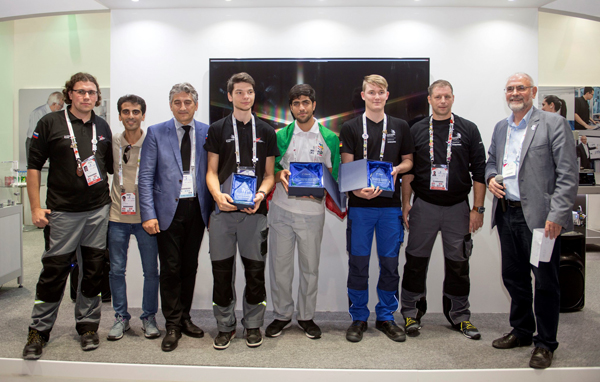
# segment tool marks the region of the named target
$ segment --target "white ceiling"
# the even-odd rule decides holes
[[[136,2],[128,0],[0,0],[0,21],[39,16],[92,12],[102,12],[114,9],[145,9],[168,8],[218,8],[296,7],[488,7],[511,8],[540,8],[540,10],[593,19],[600,22],[600,1],[596,0],[449,0],[229,0],[140,0]]]
[[[552,0],[430,0],[140,0],[136,2],[129,0],[95,0],[99,3],[111,9],[161,8],[188,8],[211,7],[331,7],[404,7],[408,6],[427,7],[519,7],[536,8],[552,2]]]

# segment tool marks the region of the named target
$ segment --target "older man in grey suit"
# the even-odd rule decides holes
[[[559,319],[560,293],[558,274],[561,230],[573,230],[572,210],[577,190],[577,178],[578,174],[574,140],[567,121],[558,115],[537,110],[532,106],[537,90],[531,77],[523,73],[517,73],[509,78],[505,88],[507,104],[514,113],[496,124],[492,138],[486,170],[486,177],[489,189],[495,197],[492,210],[492,227],[497,224],[501,245],[503,282],[511,297],[510,321],[512,332],[492,342],[495,348],[506,349],[535,344],[529,365],[534,368],[550,367],[554,350],[559,346],[556,337]],[[533,232],[537,228],[544,228],[546,237],[556,239],[550,262],[540,262],[537,267],[529,264]],[[532,295],[531,270],[535,277],[535,300]],[[504,178],[503,184],[496,181],[495,177],[501,173]],[[537,325],[537,336],[533,336]]]

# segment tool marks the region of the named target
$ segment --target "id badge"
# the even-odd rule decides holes
[[[253,167],[240,166],[238,169],[237,173],[241,175],[253,176],[257,176],[255,174],[255,171]]]
[[[121,195],[121,214],[124,215],[134,215],[136,212],[136,198],[135,193],[126,193],[122,192]]]
[[[516,175],[517,166],[515,162],[505,163],[502,170],[502,174],[504,178],[513,177]]]
[[[88,186],[91,186],[102,181],[102,177],[100,173],[97,164],[96,159],[93,155],[88,158],[84,160],[81,164]]]
[[[447,165],[432,165],[431,169],[430,186],[430,190],[437,190],[448,191],[448,177],[449,173]]]
[[[180,193],[180,198],[189,198],[194,197],[194,193],[193,180],[192,174],[189,172],[184,172],[183,176],[181,192]]]

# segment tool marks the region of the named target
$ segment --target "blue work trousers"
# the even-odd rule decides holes
[[[349,311],[353,321],[367,321],[370,313],[368,305],[368,291],[369,263],[374,232],[375,232],[380,270],[377,291],[379,301],[375,308],[378,321],[394,320],[393,314],[398,308],[398,290],[399,286],[398,259],[400,247],[404,238],[404,233],[402,221],[402,212],[400,207],[373,208],[359,207],[351,207],[348,214],[347,233],[347,249],[349,256],[349,273],[347,282],[349,302]]]

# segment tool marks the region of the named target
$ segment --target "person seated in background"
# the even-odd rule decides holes
[[[545,97],[542,103],[542,110],[548,112],[559,113],[562,117],[566,118],[567,113],[567,109],[566,104],[564,100],[554,95],[550,95]]]

